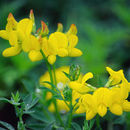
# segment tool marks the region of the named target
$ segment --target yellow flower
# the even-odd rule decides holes
[[[96,102],[97,110],[97,112],[102,118],[105,114],[106,116],[107,110],[107,108],[109,104],[109,102],[110,90],[107,88],[100,87],[102,88],[98,88],[93,94],[93,96]]]
[[[78,38],[76,34],[77,34],[77,29],[75,25],[73,23],[70,27],[70,28],[67,33],[66,36],[67,34],[68,42],[69,42],[68,47],[68,56],[73,57],[77,57],[82,55],[82,51],[74,47],[76,46],[78,42]]]
[[[38,61],[42,59],[43,57],[40,51],[41,48],[39,40],[34,36],[32,35],[28,35],[30,36],[27,36],[24,40],[22,44],[22,48],[24,52],[27,52],[29,57],[31,61]]]
[[[54,32],[56,33],[52,33],[49,37],[49,39],[45,38],[42,39],[42,49],[46,56],[47,56],[48,60],[48,61],[50,64],[54,64],[55,60],[56,62],[56,57],[57,55],[61,57],[63,57],[68,56],[67,45],[68,47],[68,42],[67,38],[65,34],[61,32]]]
[[[31,20],[26,18],[18,22],[16,22],[16,21],[11,13],[10,13],[7,20],[6,30],[1,30],[0,33],[0,37],[1,37],[5,39],[10,41],[9,42],[11,46],[11,47],[4,50],[2,54],[3,54],[3,56],[7,57],[11,56],[15,56],[15,55],[19,54],[22,49],[22,43],[26,37],[30,35],[32,28],[32,22]]]
[[[93,96],[94,95],[89,94],[85,94],[84,96],[83,94],[79,100],[79,107],[76,112],[77,113],[82,113],[86,112],[86,120],[91,120],[97,113],[97,109],[96,102]]]
[[[86,83],[87,80],[91,78],[93,78],[93,74],[90,72],[88,73],[86,73],[82,78],[79,82],[79,80],[77,81],[70,81],[69,86],[70,88],[82,94],[84,94],[88,92],[93,90],[94,89],[90,88],[89,84]]]
[[[53,65],[56,60],[56,56],[63,57],[68,57],[66,56],[74,57],[81,56],[82,54],[82,52],[78,49],[74,47],[76,46],[78,42],[78,38],[74,32],[75,31],[70,31],[71,29],[75,27],[76,29],[76,26],[74,25],[72,25],[67,33],[65,34],[59,31],[55,32],[51,34],[50,35],[48,39],[46,37],[42,38],[42,50],[45,54],[48,59],[48,62]]]

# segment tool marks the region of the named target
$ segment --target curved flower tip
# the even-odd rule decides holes
[[[51,55],[48,57],[48,61],[51,65],[55,63],[56,59],[56,56],[55,55]]]
[[[90,72],[89,72],[85,74],[82,79],[82,83],[85,83],[88,79],[93,78],[93,74]]]
[[[49,32],[49,30],[45,22],[43,21],[41,21],[41,34],[48,34]]]
[[[77,28],[75,24],[71,24],[71,25],[67,33],[68,34],[72,34],[76,35],[77,33]]]
[[[62,23],[58,23],[57,32],[63,32],[63,27]]]
[[[32,62],[39,61],[42,59],[43,59],[43,57],[41,53],[40,52],[40,51],[39,51],[34,50],[30,51],[28,55],[30,59]]]
[[[34,16],[33,9],[31,9],[30,12],[30,16],[29,16],[31,20],[34,20]]]
[[[11,48],[6,48],[2,53],[3,56],[6,57],[14,56],[20,53],[21,49],[20,47],[9,47]]]

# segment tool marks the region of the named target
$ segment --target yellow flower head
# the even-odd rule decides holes
[[[5,38],[3,39],[9,40],[9,42],[11,46],[11,47],[4,50],[2,54],[3,54],[3,56],[7,57],[11,56],[15,56],[15,55],[19,54],[22,49],[22,44],[23,42],[26,38],[27,37],[31,34],[32,28],[32,22],[31,20],[26,18],[18,22],[16,22],[16,21],[11,13],[10,13],[8,17],[7,22],[6,28],[5,30],[1,30],[0,33],[0,37]]]

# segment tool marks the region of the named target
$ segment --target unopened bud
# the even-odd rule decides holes
[[[78,80],[80,73],[80,66],[78,65],[74,65],[74,64],[70,66],[70,70],[69,73],[71,82],[72,81]]]
[[[60,23],[58,23],[57,32],[63,32],[63,25]]]
[[[73,34],[76,35],[77,33],[77,28],[75,24],[71,24],[71,25],[67,33],[69,36],[69,34]]]
[[[32,33],[35,33],[36,31],[36,27],[34,14],[32,8],[30,11],[30,15],[29,16],[32,21],[33,25],[32,29]]]

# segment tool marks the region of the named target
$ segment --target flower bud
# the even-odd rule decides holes
[[[58,23],[57,32],[63,32],[63,25],[60,23]]]
[[[74,65],[74,64],[70,66],[70,70],[69,73],[71,82],[72,81],[74,81],[78,79],[80,74],[80,66],[78,65]]]

